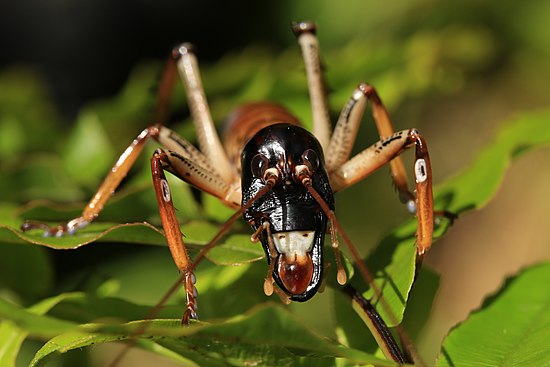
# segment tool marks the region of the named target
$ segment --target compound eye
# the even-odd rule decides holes
[[[252,158],[251,163],[251,171],[254,177],[259,178],[263,178],[265,173],[268,168],[269,160],[264,155],[260,154],[257,154]]]
[[[304,165],[305,164],[311,172],[314,172],[319,166],[319,159],[318,155],[315,151],[311,149],[306,149],[302,155],[302,160]]]

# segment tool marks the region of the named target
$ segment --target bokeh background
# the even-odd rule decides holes
[[[550,3],[543,0],[512,1],[478,0],[447,2],[430,0],[398,1],[247,1],[238,2],[206,1],[124,1],[90,0],[68,1],[8,0],[0,2],[0,81],[24,90],[39,90],[25,102],[47,105],[34,117],[34,123],[17,124],[19,117],[11,113],[7,98],[0,115],[0,164],[5,168],[20,164],[33,151],[63,153],[63,139],[71,130],[86,105],[118,97],[132,74],[145,64],[160,65],[173,45],[184,40],[196,43],[204,73],[228,63],[228,74],[219,71],[205,82],[207,95],[226,79],[242,73],[256,74],[258,70],[241,71],[234,64],[259,68],[260,60],[268,65],[294,63],[290,78],[301,68],[301,59],[289,26],[292,20],[316,20],[331,94],[331,107],[335,115],[355,84],[365,80],[375,85],[390,111],[397,129],[416,127],[422,131],[429,144],[436,185],[467,167],[480,149],[491,140],[501,125],[525,112],[548,108],[550,95]],[[550,258],[550,245],[546,231],[550,222],[548,189],[550,185],[550,150],[546,148],[520,157],[511,166],[496,197],[484,209],[460,217],[448,234],[436,243],[425,264],[441,274],[441,285],[430,318],[418,344],[429,360],[434,357],[444,334],[480,304],[485,296],[496,291],[504,278],[531,263]],[[338,216],[365,253],[390,229],[407,217],[392,188],[386,170],[337,196]],[[265,97],[286,101],[296,95],[268,91],[276,82],[259,76],[243,96],[220,96],[213,114],[219,119],[230,110],[229,102]],[[147,87],[149,104],[142,107],[141,121],[112,125],[112,160],[144,125],[154,100],[153,87]],[[362,128],[358,149],[377,140],[369,118]],[[82,185],[82,193],[56,200],[84,202],[100,178]],[[65,264],[77,255],[57,255],[58,275],[75,270]],[[55,126],[56,133],[47,136],[29,137],[42,126]],[[38,198],[37,194],[15,195],[18,204]],[[309,111],[297,103],[297,114],[307,120]],[[296,93],[307,103],[304,84]],[[183,107],[176,109],[174,120],[186,113]],[[285,78],[279,68],[275,78]],[[113,253],[103,249],[99,257]]]

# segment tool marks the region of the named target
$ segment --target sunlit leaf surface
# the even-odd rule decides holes
[[[482,307],[476,311],[464,322],[453,329],[444,341],[442,350],[436,366],[545,366],[549,365],[550,347],[550,293],[547,286],[550,281],[550,264],[546,263],[526,269],[516,276],[508,280],[498,294],[487,299]]]

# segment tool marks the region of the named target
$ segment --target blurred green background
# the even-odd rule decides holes
[[[542,0],[516,1],[474,1],[449,2],[421,0],[407,1],[248,1],[240,2],[190,1],[21,1],[3,1],[0,5],[0,170],[0,201],[17,207],[37,198],[67,203],[84,203],[90,196],[115,158],[151,118],[155,85],[163,60],[173,45],[183,40],[197,44],[206,89],[216,121],[221,122],[234,105],[247,100],[272,99],[286,104],[308,124],[310,120],[306,86],[299,52],[289,26],[292,20],[310,19],[317,22],[330,94],[331,109],[335,117],[356,84],[365,80],[375,86],[391,113],[397,130],[416,126],[424,135],[429,145],[436,185],[468,165],[481,147],[491,140],[502,124],[523,112],[549,108],[550,89],[550,2]],[[542,258],[550,258],[550,245],[543,229],[550,223],[548,188],[550,184],[549,148],[522,156],[511,167],[496,198],[485,209],[461,217],[447,235],[435,244],[425,263],[441,274],[441,285],[430,320],[418,343],[421,352],[433,357],[445,332],[501,284],[503,276]],[[408,216],[393,191],[386,169],[337,196],[337,214],[364,254],[389,230]],[[100,267],[104,257],[127,256],[133,247],[117,246],[117,250],[99,245],[97,251],[90,245],[72,254],[47,252],[54,259],[56,280],[74,272],[82,260],[91,260],[89,266]],[[170,125],[193,137],[180,89],[175,94]],[[376,141],[376,133],[368,116],[363,124],[356,150]],[[160,294],[168,285],[159,285],[154,294]],[[46,185],[35,185],[34,180],[49,180]],[[129,216],[128,220],[156,219]],[[136,173],[136,182],[146,180]],[[47,166],[51,174],[39,171]],[[110,267],[123,267],[120,262]]]

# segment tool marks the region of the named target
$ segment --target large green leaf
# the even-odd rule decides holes
[[[49,358],[54,355],[100,343],[129,339],[137,331],[145,330],[141,336],[148,338],[174,353],[167,354],[177,360],[190,359],[199,365],[219,366],[242,365],[253,363],[258,366],[334,365],[334,358],[344,358],[351,363],[362,364],[371,364],[377,366],[395,366],[390,362],[381,360],[359,351],[343,347],[337,343],[317,335],[309,330],[281,306],[268,305],[256,308],[245,314],[222,322],[206,323],[195,323],[187,327],[182,327],[179,320],[153,320],[122,325],[107,325],[93,324],[86,326],[97,331],[90,333],[73,331],[57,336],[44,345],[36,355],[30,366],[40,366]]]
[[[465,211],[482,208],[494,195],[499,188],[506,170],[510,164],[511,160],[532,149],[550,144],[550,130],[549,126],[550,116],[550,110],[543,110],[539,112],[523,114],[509,123],[505,124],[491,143],[487,144],[479,154],[470,167],[460,174],[438,186],[434,192],[435,205],[460,214]]]
[[[94,223],[81,230],[76,235],[59,237],[43,237],[40,232],[30,233],[22,232],[11,227],[0,225],[0,236],[7,242],[15,243],[24,242],[50,247],[56,249],[74,249],[97,241],[147,244],[154,245],[166,245],[166,239],[158,229],[148,223],[125,223],[121,224],[111,223]],[[250,243],[250,235],[233,234],[224,240],[213,250],[208,253],[207,257],[216,264],[237,265],[263,258],[264,254],[261,248]],[[208,242],[217,231],[217,227],[205,222],[191,222],[183,228],[187,245],[197,249]]]
[[[3,362],[14,358],[21,342],[26,335],[39,336],[54,336],[37,353],[30,365],[35,366],[42,365],[53,356],[100,343],[130,339],[138,335],[146,340],[139,342],[149,348],[153,348],[147,343],[152,343],[162,346],[166,355],[176,360],[190,359],[202,365],[227,365],[231,361],[241,363],[249,361],[256,361],[256,365],[308,365],[312,363],[319,365],[334,365],[333,358],[344,358],[351,363],[370,364],[378,366],[393,366],[393,363],[375,358],[357,350],[346,348],[335,342],[319,336],[312,332],[283,307],[272,305],[259,307],[241,316],[210,323],[194,323],[187,327],[182,327],[180,321],[167,319],[140,321],[127,324],[99,323],[80,325],[41,315],[61,303],[80,305],[83,309],[98,310],[105,306],[112,318],[119,312],[127,312],[129,305],[121,308],[120,301],[92,299],[83,294],[76,293],[61,295],[44,301],[26,310],[4,301],[0,301],[0,314],[3,318],[11,314],[11,321],[5,321],[0,326],[0,334],[3,347]]]
[[[507,366],[538,367],[550,365],[550,293],[547,288],[550,283],[550,263],[545,263],[525,270],[515,277],[508,280],[502,289],[495,295],[486,300],[482,307],[471,315],[468,319],[453,329],[444,341],[442,350],[436,366]]]
[[[511,159],[532,149],[550,144],[550,130],[548,126],[550,119],[550,111],[542,111],[537,113],[525,114],[505,125],[492,142],[485,147],[471,165],[465,171],[434,189],[435,209],[444,209],[460,215],[469,210],[483,207],[496,193]],[[375,278],[376,286],[383,291],[385,300],[379,303],[372,289],[363,295],[368,299],[373,299],[379,312],[391,327],[400,322],[406,306],[410,289],[414,281],[415,267],[415,238],[416,224],[414,220],[410,220],[387,235],[367,258],[366,262]],[[450,221],[437,217],[434,240],[446,232],[450,225]],[[362,284],[358,289],[365,289],[366,285]]]

